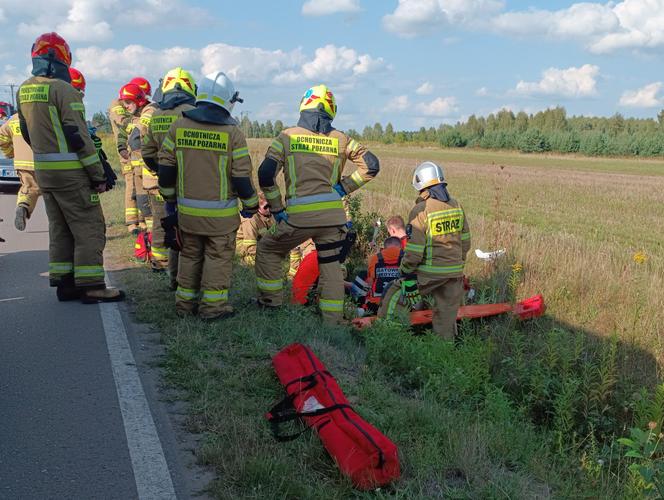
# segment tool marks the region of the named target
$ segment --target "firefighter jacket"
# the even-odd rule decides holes
[[[85,112],[81,93],[64,80],[40,76],[35,76],[27,80],[20,86],[18,94],[20,127],[25,139],[33,151],[36,180],[43,191],[64,191],[105,183],[106,180],[101,162],[89,133],[85,118]]]
[[[200,235],[219,236],[237,231],[240,222],[238,196],[245,207],[256,209],[259,201],[252,180],[252,166],[245,137],[237,125],[213,123],[193,120],[187,115],[195,116],[199,108],[186,113],[170,127],[159,154],[159,184],[161,193],[166,201],[177,200],[179,228],[186,232]]]
[[[142,168],[142,180],[143,188],[147,190],[158,188],[156,177],[147,169],[142,157],[142,142],[150,127],[152,116],[157,109],[156,103],[150,103],[145,106],[137,110],[135,114],[130,117],[124,129],[119,131],[118,142],[118,150],[128,150],[130,154],[130,163],[132,168]]]
[[[399,268],[403,254],[401,247],[389,247],[382,250],[376,254],[372,255],[369,261],[368,266],[367,281],[371,283],[371,297],[375,302],[379,302],[388,284],[400,277],[400,272]]]
[[[20,128],[19,114],[15,114],[6,122],[0,126],[0,149],[6,157],[13,158],[15,170],[25,170],[34,171],[34,166],[33,155],[30,147],[23,138]]]
[[[258,171],[259,183],[271,207],[273,213],[286,209],[288,216],[288,223],[295,227],[324,227],[339,226],[347,223],[341,197],[333,187],[340,182],[347,194],[358,189],[371,180],[379,173],[379,160],[362,145],[342,132],[332,129],[326,133],[315,132],[299,126],[286,129],[272,142],[267,152],[265,160]],[[285,184],[285,193],[281,193],[275,179],[280,170],[284,170]],[[357,167],[350,175],[342,177],[342,172],[348,159]],[[283,200],[285,194],[285,205]]]
[[[410,234],[409,240],[406,246],[400,269],[404,275],[417,273],[419,282],[458,277],[462,277],[467,252],[470,248],[471,238],[468,222],[463,209],[457,201],[451,198],[445,202],[433,198],[428,191],[424,190],[418,199],[409,216]]]
[[[110,104],[108,113],[111,124],[113,136],[117,145],[119,142],[119,138],[120,130],[125,130],[130,120],[130,116],[120,100],[115,98]],[[132,168],[130,162],[120,157],[120,161],[122,169],[122,173],[126,174],[132,171]]]
[[[245,260],[251,263],[256,254],[256,250],[257,244],[260,239],[276,221],[271,215],[267,217],[257,212],[251,219],[242,218],[236,239],[240,254]]]
[[[148,127],[143,138],[141,149],[142,158],[147,168],[155,176],[158,172],[158,154],[163,142],[170,127],[177,119],[181,117],[183,112],[195,108],[192,104],[184,102],[173,107],[165,109],[162,102],[153,113]],[[167,93],[165,100],[170,96]]]

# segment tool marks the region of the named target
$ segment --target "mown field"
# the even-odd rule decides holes
[[[455,349],[430,336],[412,337],[402,324],[382,324],[361,335],[342,327],[323,327],[314,311],[292,306],[274,314],[258,311],[248,304],[255,291],[254,270],[236,266],[231,300],[238,310],[236,317],[213,325],[176,318],[167,280],[144,269],[125,265],[132,246],[121,224],[121,189],[103,197],[110,229],[108,254],[134,305],[136,317],[160,330],[167,354],[162,361],[165,378],[190,404],[189,428],[206,436],[197,456],[200,462],[214,468],[218,477],[209,490],[216,498],[334,498],[365,497],[424,498],[633,498],[662,495],[664,473],[660,434],[664,417],[663,348],[664,261],[662,225],[664,211],[664,162],[611,160],[375,146],[382,165],[380,176],[362,194],[357,225],[364,240],[376,215],[407,214],[415,195],[409,183],[413,168],[422,160],[432,159],[444,164],[451,193],[461,201],[470,219],[474,249],[507,248],[507,257],[494,264],[482,263],[469,254],[467,273],[478,290],[478,301],[515,300],[542,292],[549,306],[546,317],[522,324],[508,318],[462,323],[460,341]],[[404,477],[392,487],[370,494],[356,493],[340,475],[315,436],[309,433],[294,443],[275,443],[262,414],[284,395],[270,364],[270,356],[294,340],[309,344],[337,378],[358,411],[399,445]],[[255,165],[260,162],[269,140],[251,140],[250,149]],[[616,440],[631,434],[643,443],[626,458],[627,448]]]

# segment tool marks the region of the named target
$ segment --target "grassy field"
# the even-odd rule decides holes
[[[412,337],[401,324],[383,324],[361,335],[347,329],[323,327],[314,311],[293,307],[267,314],[247,304],[256,291],[253,270],[236,265],[231,299],[239,315],[216,325],[177,319],[166,280],[144,269],[125,266],[132,245],[121,224],[121,189],[103,197],[111,236],[107,251],[134,304],[136,317],[161,331],[167,354],[163,361],[165,377],[190,404],[189,428],[206,436],[197,458],[219,473],[209,492],[217,498],[333,498],[366,497],[425,498],[634,498],[655,492],[631,464],[655,472],[662,459],[661,445],[638,458],[624,458],[626,449],[616,441],[635,427],[644,430],[643,440],[657,441],[664,416],[663,378],[664,270],[662,223],[664,212],[664,164],[648,161],[586,159],[376,146],[383,170],[362,194],[362,229],[376,215],[407,214],[415,195],[410,186],[411,171],[420,160],[433,159],[444,164],[452,193],[463,203],[471,222],[473,248],[509,250],[506,259],[488,266],[470,255],[467,268],[481,302],[518,299],[543,292],[549,307],[546,317],[522,324],[507,318],[461,324],[462,339],[455,349],[431,337]],[[392,487],[372,494],[358,494],[341,476],[313,434],[287,445],[274,442],[262,414],[284,395],[270,365],[270,356],[293,340],[308,343],[338,379],[356,410],[398,443],[404,477]],[[260,161],[269,141],[249,142],[255,165]],[[653,484],[663,477],[653,472]]]

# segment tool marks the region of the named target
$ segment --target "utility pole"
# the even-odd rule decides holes
[[[11,102],[14,109],[16,109],[16,98],[14,90],[18,85],[13,83],[8,83],[10,84],[4,84],[0,85],[1,86],[5,87],[9,87],[11,96]]]

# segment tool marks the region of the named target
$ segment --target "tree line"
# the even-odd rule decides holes
[[[557,107],[531,114],[522,111],[516,114],[506,109],[490,114],[486,117],[473,115],[466,120],[453,125],[443,124],[437,127],[423,127],[415,131],[396,131],[390,122],[385,127],[380,123],[364,127],[361,133],[353,129],[347,131],[349,135],[357,139],[388,144],[422,143],[439,145],[448,148],[476,148],[516,150],[527,153],[577,153],[590,156],[629,156],[652,157],[664,155],[664,110],[657,115],[657,119],[624,118],[620,113],[609,117],[568,116],[564,107]],[[238,119],[239,125],[247,138],[271,138],[277,136],[286,127],[281,120],[261,122],[251,119],[245,114]],[[93,121],[104,122],[104,113],[96,113]]]

